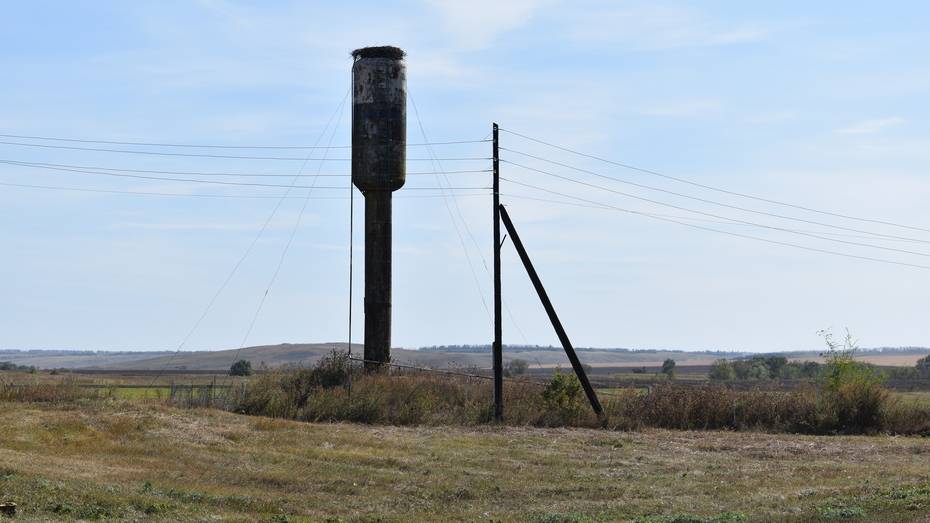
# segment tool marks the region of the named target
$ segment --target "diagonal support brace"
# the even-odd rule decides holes
[[[589,381],[585,371],[561,323],[549,298],[521,240],[504,206],[500,204],[499,209],[501,219],[521,260],[558,337],[584,390],[591,407],[602,422],[606,419],[603,409],[594,390]]]

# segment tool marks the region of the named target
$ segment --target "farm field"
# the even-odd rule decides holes
[[[18,521],[101,519],[163,521],[212,519],[251,521],[321,521],[331,517],[347,521],[635,521],[809,521],[854,518],[860,521],[928,521],[930,517],[930,440],[924,438],[769,435],[755,433],[650,431],[623,433],[586,429],[412,427],[404,428],[346,424],[315,424],[243,416],[210,409],[182,409],[120,400],[57,408],[15,403],[4,404],[5,420],[0,429],[0,497],[19,503]]]
[[[126,372],[98,374],[86,374],[75,372],[65,372],[52,374],[47,371],[32,372],[0,372],[0,384],[27,385],[71,385],[94,397],[115,399],[163,401],[170,398],[174,388],[175,394],[204,391],[209,394],[220,394],[224,389],[240,386],[248,378],[227,376],[219,374],[141,373]]]
[[[98,397],[133,400],[151,400],[160,401],[168,398],[172,387],[187,389],[192,387],[196,390],[207,390],[211,387],[215,388],[217,394],[228,387],[239,387],[252,377],[234,377],[223,374],[147,373],[127,371],[116,371],[98,374],[77,371],[52,374],[45,370],[33,373],[17,371],[13,372],[0,372],[0,384],[6,383],[20,385],[70,383]],[[639,388],[668,381],[667,377],[660,373],[649,372],[645,373],[617,372],[611,367],[607,371],[594,367],[589,376],[598,389],[607,392],[615,388]],[[676,367],[675,383],[700,385],[709,383],[707,366],[696,365]],[[930,390],[914,391],[894,391],[895,395],[906,400],[915,400],[930,405]],[[532,369],[523,379],[545,382],[551,375],[551,369]],[[766,386],[765,382],[735,383],[748,388],[755,386]]]
[[[902,400],[907,401],[912,401],[917,402],[930,408],[930,391],[921,391],[919,392],[895,392],[892,394]]]

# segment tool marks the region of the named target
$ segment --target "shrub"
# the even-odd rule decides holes
[[[350,377],[351,367],[351,363],[348,352],[334,350],[330,354],[320,360],[314,367],[310,376],[311,382],[311,386],[317,386],[329,388],[346,385]]]
[[[892,434],[930,436],[930,409],[916,401],[905,401],[897,399],[886,400],[882,413],[882,430]]]
[[[736,379],[735,371],[732,364],[728,361],[724,359],[718,359],[712,365],[709,374],[710,379],[716,381],[730,381]]]
[[[510,377],[525,374],[529,366],[527,361],[520,359],[512,359],[506,366],[504,370],[505,376]]]
[[[664,361],[661,368],[661,372],[670,378],[674,377],[676,362],[672,359],[669,358]]]
[[[783,356],[753,356],[753,358],[730,361],[723,359],[715,361],[710,370],[710,379],[718,381],[745,380],[750,381],[785,379],[818,378],[821,373],[821,365],[815,362],[790,362]]]
[[[820,331],[829,350],[822,354],[826,361],[823,374],[826,399],[834,410],[838,430],[846,432],[860,432],[880,430],[882,423],[882,414],[890,395],[882,386],[883,375],[872,366],[854,360],[857,347],[848,330],[842,343],[836,342],[829,331]]]
[[[405,425],[439,425],[443,424],[474,425],[493,421],[492,385],[490,381],[478,378],[400,371],[366,374],[348,367],[345,355],[335,353],[310,369],[290,368],[264,373],[248,383],[240,395],[231,401],[231,409],[241,413],[314,421],[337,421]],[[574,375],[559,372],[546,384],[507,381],[504,385],[506,419],[510,424],[554,426],[565,425],[597,426],[598,422],[585,401],[580,384]]]
[[[795,390],[737,390],[720,385],[686,386],[668,382],[651,387],[648,391],[614,390],[601,396],[610,427],[621,431],[649,427],[691,430],[716,429],[821,434],[884,431],[897,434],[930,434],[930,410],[918,403],[892,400],[870,368],[851,370],[844,358],[828,358],[824,381]],[[237,412],[311,421],[345,421],[379,424],[408,425],[472,425],[493,422],[492,383],[482,378],[431,374],[414,371],[397,371],[366,374],[350,366],[346,354],[334,352],[309,369],[291,368],[265,373],[250,381],[232,404]],[[505,381],[505,417],[507,424],[550,426],[599,426],[599,422],[585,400],[582,387],[574,374],[557,371],[547,383]]]
[[[58,383],[38,383],[17,385],[0,383],[0,401],[13,401],[47,403],[65,403],[91,397],[91,393],[86,389],[81,388],[72,380],[68,379]]]
[[[31,373],[35,373],[38,369],[34,366],[30,366],[18,365],[8,361],[2,361],[0,364],[0,371],[23,371]]]
[[[930,378],[930,355],[929,355],[917,361],[915,368],[917,375],[921,378]]]
[[[568,425],[577,423],[584,415],[587,408],[583,394],[583,390],[580,382],[575,374],[566,374],[557,369],[550,381],[542,392],[542,396],[545,412],[541,420],[543,425]]]
[[[239,360],[234,363],[231,366],[228,373],[231,376],[250,376],[253,372],[251,362],[247,360]]]

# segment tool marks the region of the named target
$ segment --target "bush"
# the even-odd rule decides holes
[[[290,368],[262,374],[247,384],[242,394],[231,402],[231,409],[241,413],[314,421],[337,421],[405,425],[474,425],[493,421],[492,384],[488,379],[422,373],[418,371],[367,374],[348,366],[348,358],[342,353],[333,353],[310,369]],[[571,425],[598,426],[598,421],[585,401],[580,384],[574,375],[559,372],[546,384],[507,381],[504,386],[506,420],[511,424],[552,426]]]
[[[672,359],[669,358],[664,361],[661,368],[661,372],[670,378],[674,377],[676,362]]]
[[[896,399],[887,400],[882,414],[882,430],[891,434],[906,435],[917,435],[930,436],[930,409],[916,401],[904,401]]]
[[[826,398],[832,405],[839,430],[850,432],[860,432],[880,430],[882,423],[882,414],[890,395],[882,386],[883,376],[877,369],[854,359],[857,348],[851,334],[847,333],[842,343],[835,342],[831,332],[821,331],[829,351],[822,354],[826,361],[823,373]]]
[[[647,393],[633,397],[628,401],[613,407],[623,409],[619,414],[625,419],[636,419],[645,426],[689,430],[720,429],[745,430],[758,429],[778,431],[795,431],[798,425],[796,421],[798,411],[806,411],[805,403],[796,401],[793,394],[760,390],[740,391],[717,386],[689,387],[672,384],[660,384],[651,388]],[[615,410],[610,416],[618,414]]]
[[[300,368],[287,368],[263,374],[249,383],[243,396],[235,401],[235,410],[239,412],[285,418],[297,418],[310,401],[311,395],[318,389],[330,389],[343,386],[349,381],[351,369],[348,353],[335,351],[323,358],[310,369]]]
[[[348,352],[337,351],[334,348],[329,355],[321,359],[314,367],[310,374],[310,385],[326,388],[331,388],[345,385],[350,378],[351,368],[351,363]]]
[[[921,378],[930,378],[930,355],[929,355],[917,361],[915,368],[917,375]]]
[[[253,374],[252,366],[250,361],[246,360],[239,360],[234,363],[231,366],[228,373],[231,376],[249,376]]]
[[[22,371],[34,373],[38,370],[35,366],[30,366],[18,365],[8,361],[2,361],[0,364],[0,371]]]
[[[545,412],[540,421],[546,425],[569,425],[576,424],[584,415],[587,410],[581,384],[576,375],[562,373],[558,368],[550,381],[542,392],[542,396]]]
[[[716,381],[731,381],[736,379],[736,374],[733,365],[728,361],[724,359],[718,359],[712,365],[709,374],[710,379]]]
[[[718,381],[730,381],[734,380],[755,381],[785,379],[819,378],[821,371],[821,365],[815,362],[790,362],[783,356],[753,356],[753,358],[729,361],[724,359],[715,361],[710,370],[710,379]]]
[[[512,359],[506,366],[504,370],[504,375],[508,377],[516,376],[525,374],[529,366],[527,361],[520,359]]]
[[[73,380],[69,379],[58,383],[38,383],[17,385],[0,383],[0,401],[14,401],[44,403],[67,403],[82,399],[91,398],[92,394],[86,389],[82,389]]]
[[[624,431],[648,427],[690,430],[751,430],[814,434],[856,433],[882,431],[898,434],[930,434],[930,410],[916,402],[907,403],[891,399],[870,366],[850,365],[851,355],[828,354],[823,382],[795,390],[736,390],[722,386],[686,386],[667,381],[645,391],[615,390],[601,396],[610,427]],[[417,371],[400,371],[366,374],[351,366],[346,354],[334,352],[309,369],[292,368],[265,373],[250,381],[233,405],[238,412],[311,421],[346,421],[377,424],[408,425],[472,425],[493,422],[492,382],[481,378],[430,374]],[[512,425],[563,426],[597,426],[601,425],[587,403],[577,376],[557,371],[547,383],[505,382],[505,421]]]

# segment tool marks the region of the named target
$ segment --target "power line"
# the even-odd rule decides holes
[[[648,213],[624,208],[559,192],[501,177],[502,180],[522,186],[542,191],[547,193],[613,209],[621,212],[643,216],[701,230],[768,243],[796,248],[809,251],[838,256],[921,269],[930,269],[930,266],[851,254],[812,247],[739,233],[688,223],[682,221]]]
[[[263,235],[292,189],[290,187],[278,200],[271,212],[243,254],[234,265],[229,273],[208,303],[203,312],[179,344],[176,351],[163,366],[151,383],[155,382],[167,366],[181,350],[209,313],[216,301],[228,285],[243,263],[248,257]],[[337,114],[341,114],[349,94],[347,90],[337,109],[330,117],[316,141],[317,145],[329,128]],[[300,167],[297,174],[302,172],[306,164],[305,161]],[[292,179],[292,184],[297,182],[297,177]]]
[[[604,210],[613,210],[599,205],[591,205],[562,200],[548,199],[516,194],[502,194],[500,195],[516,199],[528,200],[577,207]],[[745,225],[747,224],[733,222],[728,220],[718,220],[653,213],[654,215],[689,221],[729,225]],[[828,232],[790,229],[794,232],[801,232],[816,233],[834,236],[867,239],[873,238],[870,236],[866,236]],[[914,242],[920,240],[909,240],[905,239],[897,240],[889,239],[888,241],[905,241]]]
[[[305,158],[297,157],[266,156],[225,155],[209,154],[148,151],[81,147],[69,146],[0,141],[0,145],[10,145],[14,146],[86,151],[131,154],[179,157],[194,157],[209,158],[255,160],[301,161]],[[486,161],[490,158],[482,157],[460,157],[456,158],[444,158],[443,161]],[[315,161],[351,161],[351,158],[310,158]],[[407,158],[406,161],[432,161],[428,158]]]
[[[775,230],[808,237],[829,241],[851,245],[926,257],[930,257],[930,254],[902,249],[871,244],[826,237],[818,234],[808,233],[795,230],[752,222],[701,211],[638,196],[582,181],[525,166],[510,161],[506,163],[565,180],[570,182],[651,203],[684,211],[752,226],[771,230]]]
[[[509,149],[501,148],[511,152],[564,167],[580,172],[621,183],[668,194],[675,196],[745,212],[815,225],[891,239],[930,243],[930,241],[922,239],[879,233],[800,218],[762,211],[724,203],[660,188],[616,178],[552,160]],[[553,176],[553,174],[512,162],[508,162],[516,166]]]
[[[826,211],[804,206],[757,196],[745,193],[725,189],[669,175],[653,170],[638,167],[628,164],[607,159],[575,150],[538,139],[513,131],[501,128],[501,130],[522,138],[567,152],[613,165],[683,183],[709,190],[731,195],[783,206],[820,214],[858,221],[880,224],[924,232],[930,232],[930,228],[919,227],[882,220],[858,217],[831,211]]]
[[[110,172],[96,171],[45,166],[44,165],[28,164],[10,161],[0,160],[0,163],[25,167],[77,173],[139,179],[177,182],[210,184],[234,186],[264,187],[279,188],[297,188],[304,189],[313,188],[312,186],[300,185],[273,184],[254,182],[238,182],[184,178],[177,178]],[[344,190],[344,186],[316,186],[317,189],[335,189]],[[455,190],[470,189],[491,189],[488,187],[456,187]],[[433,188],[413,187],[408,187],[407,190],[424,190]],[[324,161],[326,159],[318,159]]]
[[[220,194],[192,194],[143,191],[130,191],[58,186],[12,183],[0,182],[0,186],[35,189],[110,194],[116,194],[146,196],[154,196],[192,198],[244,199],[302,199],[306,196],[258,195]],[[436,198],[455,197],[453,198],[480,196],[485,197],[486,193],[456,193],[450,194],[435,194],[397,195],[393,198],[408,199]],[[313,200],[347,200],[349,196],[312,196]]]
[[[445,205],[462,248],[476,287],[478,291],[482,304],[490,320],[491,314],[487,301],[473,265],[466,245],[447,199],[443,199]],[[418,108],[412,95],[408,90],[408,96],[414,109],[414,113],[417,120],[418,126],[425,142],[429,142],[419,114]],[[446,191],[439,176],[437,174],[437,183],[441,191]],[[441,163],[438,160],[433,163],[441,173],[442,169]],[[429,156],[433,156],[432,148],[428,147],[427,152]],[[457,207],[457,202],[453,200],[460,215],[462,211]],[[468,234],[471,235],[471,233],[463,219]],[[446,181],[448,185],[448,179]]]
[[[492,275],[485,257],[460,208],[457,200],[453,200],[458,215],[467,234],[473,243],[487,275],[491,277]],[[517,322],[506,300],[503,300],[503,305],[513,326],[517,330],[524,342],[528,343],[527,337]],[[469,265],[472,270],[481,299],[490,320],[492,320],[492,315],[486,301],[483,290],[477,277],[474,272],[469,258]],[[421,131],[424,141],[429,142],[420,119],[416,104],[410,92],[408,91]],[[449,172],[443,170],[441,162],[437,160],[440,172],[445,180],[446,184],[452,186],[445,174]],[[487,139],[493,134],[489,132],[481,141],[484,142],[491,142]],[[469,257],[467,248],[463,246],[467,258]],[[455,218],[450,216],[455,227]],[[431,148],[427,148],[429,153],[433,154]],[[485,172],[492,172],[492,170],[488,170]],[[439,181],[439,175],[436,180]]]
[[[313,177],[316,175],[302,174],[270,173],[251,173],[216,171],[207,172],[201,171],[150,170],[142,169],[119,168],[38,162],[29,162],[7,159],[0,159],[0,163],[6,163],[24,166],[37,167],[53,167],[90,170],[156,174],[209,176],[232,177],[277,177],[292,178]],[[480,170],[464,170],[446,171],[445,174],[468,174],[489,173],[491,169],[482,169]],[[319,177],[351,177],[351,173],[321,173]],[[407,172],[406,176],[435,175],[437,172]]]
[[[312,184],[301,207],[289,236],[279,258],[278,262],[247,329],[243,337],[242,341],[231,362],[236,362],[240,352],[244,347],[253,330],[273,286],[277,279],[298,230],[301,224],[313,190]],[[338,118],[329,139],[329,143],[331,144],[339,127],[339,122]],[[324,157],[318,164],[317,173],[321,170],[323,165],[323,161],[328,150],[324,151]],[[344,110],[345,98],[339,112],[341,118]],[[301,172],[306,164],[306,161],[301,167]],[[317,178],[314,178],[312,183],[315,184]]]
[[[86,139],[8,134],[0,134],[1,138],[25,139],[77,143],[161,147],[185,148],[230,149],[255,149],[288,150],[347,149],[351,149],[352,145],[341,145],[321,146],[317,145],[309,146],[256,145],[226,145],[204,144],[172,143],[143,142],[133,141],[121,141]],[[484,139],[482,140],[460,140],[425,143],[407,143],[407,147],[424,146],[487,143],[490,140]]]

